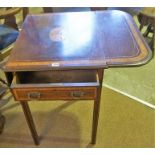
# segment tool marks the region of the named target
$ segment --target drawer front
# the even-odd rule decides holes
[[[67,100],[82,99],[95,99],[96,97],[97,91],[97,87],[70,87],[66,88],[67,87],[63,88],[13,88],[12,91],[16,100],[22,101],[39,100]]]

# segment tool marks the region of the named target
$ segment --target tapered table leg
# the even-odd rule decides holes
[[[29,108],[29,106],[27,102],[21,102],[21,103],[23,110],[24,113],[27,121],[27,123],[31,132],[31,134],[33,138],[35,144],[38,145],[39,145],[39,139],[35,126],[32,116],[31,112]]]
[[[99,115],[100,107],[100,102],[102,87],[103,75],[104,71],[103,73],[104,70],[103,69],[99,69],[98,72],[100,85],[98,89],[97,87],[97,97],[94,102],[93,116],[92,131],[92,136],[91,143],[94,144],[96,143],[97,130],[98,124]]]

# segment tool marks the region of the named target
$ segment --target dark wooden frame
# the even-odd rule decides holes
[[[102,87],[102,84],[104,72],[104,68],[99,68],[97,69],[96,70],[98,75],[99,81],[99,86],[96,86],[96,89],[97,93],[95,98],[94,101],[93,116],[92,129],[91,144],[95,144],[96,143],[97,131],[99,115],[100,107],[100,103]],[[31,111],[28,104],[28,100],[22,101],[19,100],[23,110],[28,125],[32,136],[35,144],[38,145],[39,145],[39,138],[35,125],[31,112]],[[5,74],[8,82],[10,86],[11,86],[14,75],[10,72],[11,73],[7,72]],[[14,91],[14,88],[11,89],[11,90],[14,95],[15,96],[16,96],[13,91]],[[73,99],[78,100],[76,99],[80,100],[80,98],[71,98],[71,99],[75,100]],[[60,100],[62,99],[58,97],[59,101]],[[18,98],[14,98],[17,100],[18,100]],[[89,71],[91,72],[91,68]],[[75,73],[76,75],[76,71],[75,69]],[[89,98],[87,99],[89,100],[91,99]],[[55,89],[59,89],[59,86],[58,88]],[[31,87],[34,85],[30,86]],[[84,98],[86,99],[88,98]],[[62,71],[63,73],[63,70]],[[20,85],[19,86],[20,88]],[[22,86],[21,87],[22,89]]]

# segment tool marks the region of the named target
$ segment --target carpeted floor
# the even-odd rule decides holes
[[[155,67],[155,59],[153,58],[148,64],[140,67],[126,68],[113,68],[106,70],[105,75],[104,83],[109,86],[115,89],[116,89],[124,94],[124,93],[131,96],[136,97],[136,98],[141,100],[142,103],[147,104],[155,109]]]
[[[100,115],[99,122],[97,139],[97,143],[93,146],[89,144],[91,132],[92,110],[93,101],[69,101],[71,102],[63,101],[37,102],[30,102],[30,106],[33,113],[34,118],[39,135],[41,139],[41,142],[39,146],[35,146],[32,139],[23,113],[20,105],[12,100],[5,106],[1,108],[1,112],[6,116],[6,122],[3,134],[0,135],[0,147],[14,147],[18,148],[23,147],[83,147],[106,148],[105,147],[111,148],[115,147],[128,148],[132,147],[135,148],[150,148],[155,147],[155,112],[154,110],[135,101],[127,97],[106,88],[103,88],[101,103]]]

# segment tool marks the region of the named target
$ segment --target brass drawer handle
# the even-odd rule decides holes
[[[39,92],[29,92],[28,95],[28,99],[35,100],[36,99],[40,99],[41,95]]]
[[[72,92],[71,93],[71,97],[75,98],[79,99],[77,98],[83,97],[85,93],[80,91],[74,91]]]

